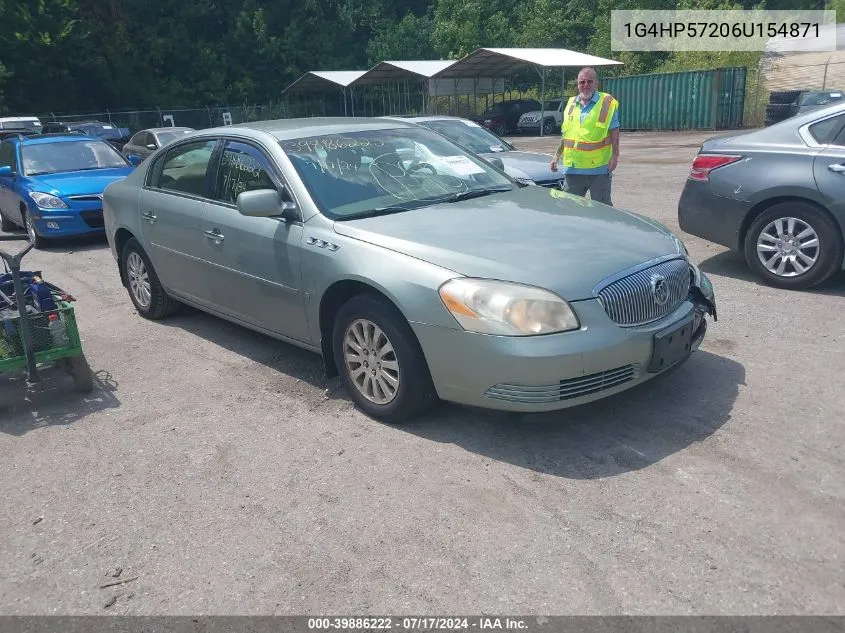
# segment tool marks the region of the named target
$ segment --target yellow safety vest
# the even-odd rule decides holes
[[[598,92],[599,99],[581,123],[581,115],[582,105],[577,95],[569,98],[563,117],[562,134],[564,146],[563,163],[564,167],[583,168],[597,168],[608,164],[613,153],[609,133],[609,126],[618,107],[618,101],[607,93]]]

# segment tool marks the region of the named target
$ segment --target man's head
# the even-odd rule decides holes
[[[598,87],[598,81],[595,69],[587,66],[580,71],[577,78],[579,95],[585,100],[590,99]]]

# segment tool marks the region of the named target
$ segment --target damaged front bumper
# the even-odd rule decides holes
[[[694,308],[693,335],[692,350],[698,349],[705,336],[707,328],[706,315],[710,315],[715,323],[718,319],[717,312],[715,294],[712,284],[707,276],[695,264],[690,263],[691,278],[689,299]]]

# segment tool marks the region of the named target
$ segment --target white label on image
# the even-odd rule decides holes
[[[475,174],[484,173],[483,169],[464,156],[448,156],[441,159],[445,163],[458,175],[467,176]]]

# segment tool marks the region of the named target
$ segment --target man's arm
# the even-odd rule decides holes
[[[618,118],[618,111],[614,113],[610,126],[610,130],[609,134],[611,139],[612,153],[611,159],[609,163],[609,170],[613,171],[617,168],[620,151],[619,146],[619,136],[620,138],[619,130],[620,126]]]
[[[553,158],[551,162],[550,167],[552,171],[557,171],[557,163],[561,156],[564,149],[564,141],[562,138],[561,141],[553,156]]]

